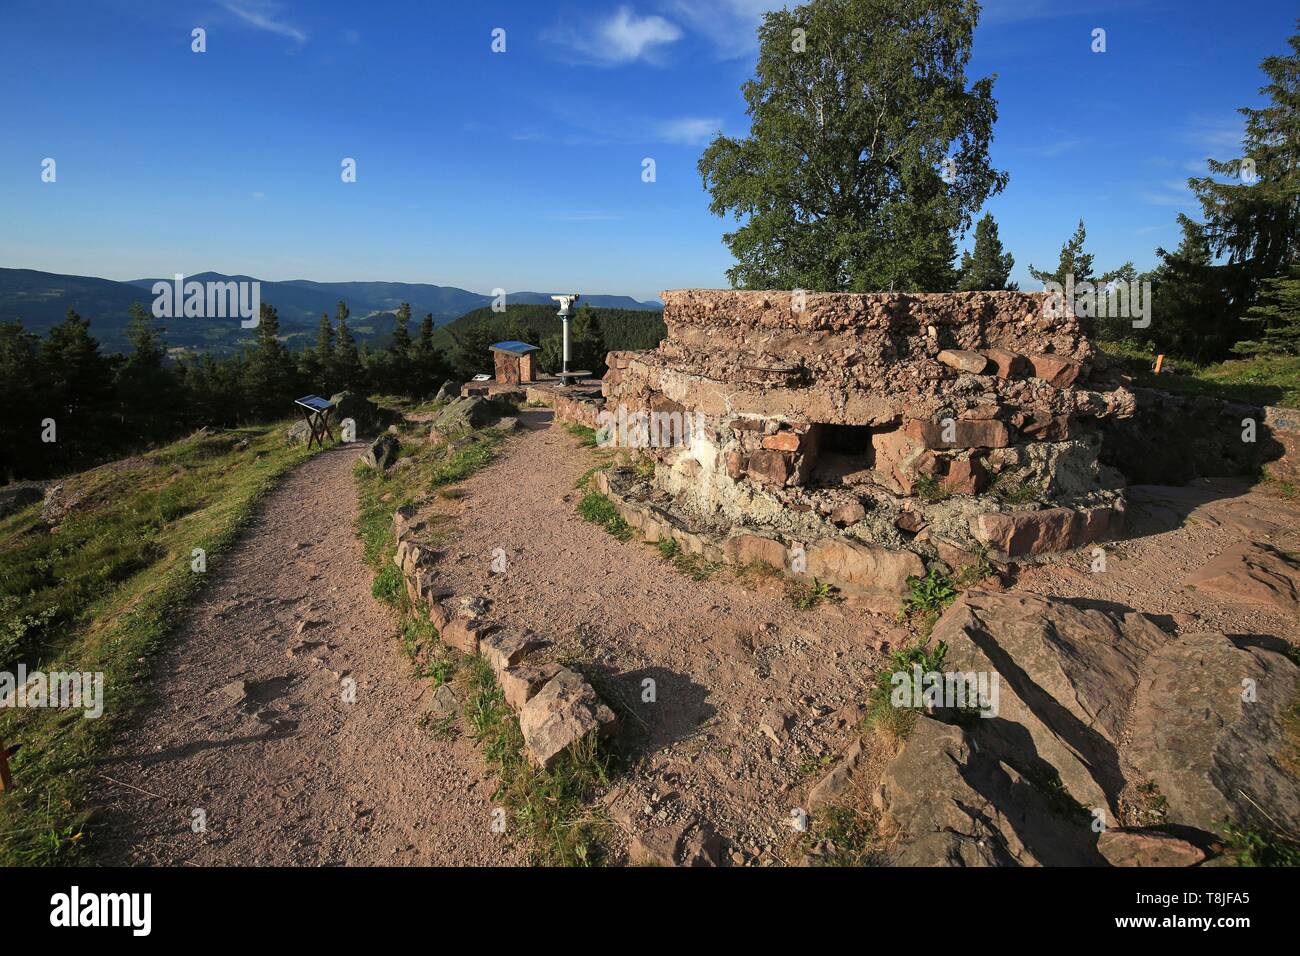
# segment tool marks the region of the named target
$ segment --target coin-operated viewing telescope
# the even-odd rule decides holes
[[[551,298],[559,303],[559,308],[557,315],[562,319],[562,369],[559,374],[562,384],[568,384],[571,379],[591,374],[587,372],[570,372],[569,368],[570,356],[570,321],[572,304],[578,301],[580,296],[577,292],[572,294],[552,295]]]

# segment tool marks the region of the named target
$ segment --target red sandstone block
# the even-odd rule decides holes
[[[1028,360],[1031,366],[1033,376],[1038,378],[1057,388],[1064,388],[1073,384],[1078,378],[1082,371],[1082,364],[1058,356],[1041,354],[1028,356]]]
[[[995,366],[995,371],[998,377],[1005,379],[1009,379],[1022,376],[1029,372],[1029,364],[1026,358],[1021,354],[1000,348],[990,348],[982,352]]]
[[[785,453],[771,449],[760,449],[751,454],[748,461],[747,468],[750,477],[762,483],[783,486],[789,477],[790,465]]]
[[[916,419],[910,419],[905,426],[905,434],[932,449],[959,448],[994,448],[1007,447],[1010,443],[1010,434],[1005,424],[994,419],[974,420],[955,420],[948,422],[938,422]],[[952,441],[946,441],[944,437],[950,437]]]
[[[761,443],[762,448],[786,452],[799,452],[801,444],[801,436],[791,431],[783,431],[775,434],[764,436]]]
[[[1069,550],[1113,536],[1119,529],[1123,514],[1112,508],[1099,508],[1081,511],[1065,508],[1052,508],[1035,511],[978,515],[971,520],[971,533],[990,547],[1011,557],[1021,557]]]

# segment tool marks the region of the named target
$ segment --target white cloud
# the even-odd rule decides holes
[[[708,142],[721,130],[723,123],[719,118],[684,117],[658,122],[656,129],[656,138],[667,142],[684,145],[698,145]]]
[[[733,58],[746,55],[757,49],[757,30],[766,12],[794,5],[788,0],[671,0],[668,9],[710,40],[723,58]]]
[[[600,65],[610,66],[634,62],[643,59],[653,63],[661,48],[680,39],[682,35],[681,29],[669,20],[657,15],[639,16],[631,7],[623,6],[605,19],[580,25],[566,24],[546,32],[544,38],[563,45],[587,61]]]
[[[277,4],[260,0],[225,0],[222,4],[224,8],[255,28],[290,38],[301,44],[306,42],[307,36],[305,32],[282,19],[278,19],[279,9]]]

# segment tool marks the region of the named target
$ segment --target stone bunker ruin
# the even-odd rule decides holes
[[[666,337],[654,351],[610,353],[600,394],[553,396],[558,416],[598,426],[604,442],[640,449],[649,461],[603,473],[597,481],[626,519],[652,541],[668,536],[706,559],[738,564],[758,562],[835,584],[847,592],[896,596],[936,561],[953,570],[990,561],[1032,560],[1122,535],[1125,479],[1099,460],[1101,420],[1134,414],[1134,396],[1122,385],[1089,382],[1095,352],[1073,315],[1055,313],[1045,293],[869,294],[680,290],[664,292]]]

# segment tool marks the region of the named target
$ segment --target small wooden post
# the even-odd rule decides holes
[[[1159,354],[1156,359],[1154,369],[1155,374],[1161,374],[1163,363],[1165,357],[1164,354]]]
[[[0,792],[6,791],[13,788],[13,782],[11,773],[8,764],[9,751],[4,741],[0,738]]]

